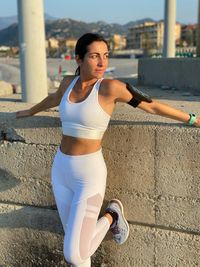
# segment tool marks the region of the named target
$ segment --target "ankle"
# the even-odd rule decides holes
[[[111,227],[116,224],[114,223],[116,222],[118,218],[118,214],[117,213],[110,210],[107,210],[106,213],[107,214],[112,218],[112,222],[110,226]]]
[[[113,222],[113,218],[110,213],[105,213],[104,218],[105,216],[108,220],[110,225],[112,225]]]

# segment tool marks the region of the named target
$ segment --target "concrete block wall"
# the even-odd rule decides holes
[[[93,266],[98,267],[181,266],[200,266],[200,205],[199,201],[200,195],[200,164],[200,129],[192,128],[163,119],[155,124],[155,119],[136,110],[130,116],[130,108],[122,105],[115,112],[103,142],[103,150],[108,170],[107,189],[103,209],[109,200],[114,197],[122,200],[125,207],[125,212],[130,224],[130,237],[124,245],[118,247],[111,239],[110,233],[107,235],[92,259]],[[51,189],[50,176],[51,164],[61,136],[60,125],[57,112],[44,112],[34,117],[16,121],[11,111],[24,108],[27,104],[19,103],[10,109],[5,105],[4,111],[0,113],[0,227],[0,265],[5,267],[68,266],[64,260],[62,252],[63,230],[56,209]]]
[[[200,93],[200,86],[199,88],[200,81],[200,77],[199,73],[200,67],[200,58],[148,58],[144,59],[140,59],[138,62],[138,83],[142,85],[164,86],[168,86],[185,91],[191,92],[195,92]]]

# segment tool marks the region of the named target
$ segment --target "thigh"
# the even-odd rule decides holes
[[[63,226],[64,231],[66,232],[66,228],[68,224],[68,220],[69,216],[70,208],[72,202],[73,196],[73,192],[68,188],[62,185],[63,184],[56,183],[56,181],[52,181],[52,187],[56,204],[59,215]]]
[[[70,208],[71,203],[72,203],[73,196],[73,192],[69,186],[64,182],[68,179],[67,174],[60,161],[58,157],[56,159],[56,156],[52,167],[51,176],[51,182],[55,200],[58,211],[63,227],[64,231],[66,231],[66,226],[67,226]]]

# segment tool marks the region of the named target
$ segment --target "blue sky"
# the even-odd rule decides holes
[[[70,0],[44,0],[44,6],[45,12],[52,16],[60,18],[70,18],[87,22],[95,22],[101,20],[111,23],[115,22],[117,23],[124,24],[128,22],[148,17],[158,20],[164,18],[164,6],[165,0]],[[177,0],[177,21],[184,23],[196,23],[197,21],[198,0]],[[2,0],[1,3],[0,13],[0,17],[12,16],[17,14],[17,0]]]

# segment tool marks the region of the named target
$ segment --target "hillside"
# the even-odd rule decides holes
[[[45,25],[46,39],[51,37],[60,38],[68,38],[72,37],[75,38],[79,38],[83,34],[87,32],[97,32],[101,34],[106,38],[108,38],[115,34],[127,35],[128,31],[128,28],[136,24],[142,23],[145,21],[154,21],[148,18],[144,19],[130,22],[124,25],[122,25],[115,23],[110,24],[102,21],[95,22],[91,23],[87,23],[70,19],[58,19],[54,20],[46,19]],[[19,24],[15,23],[4,29],[0,30],[0,45],[18,46],[18,25]]]

